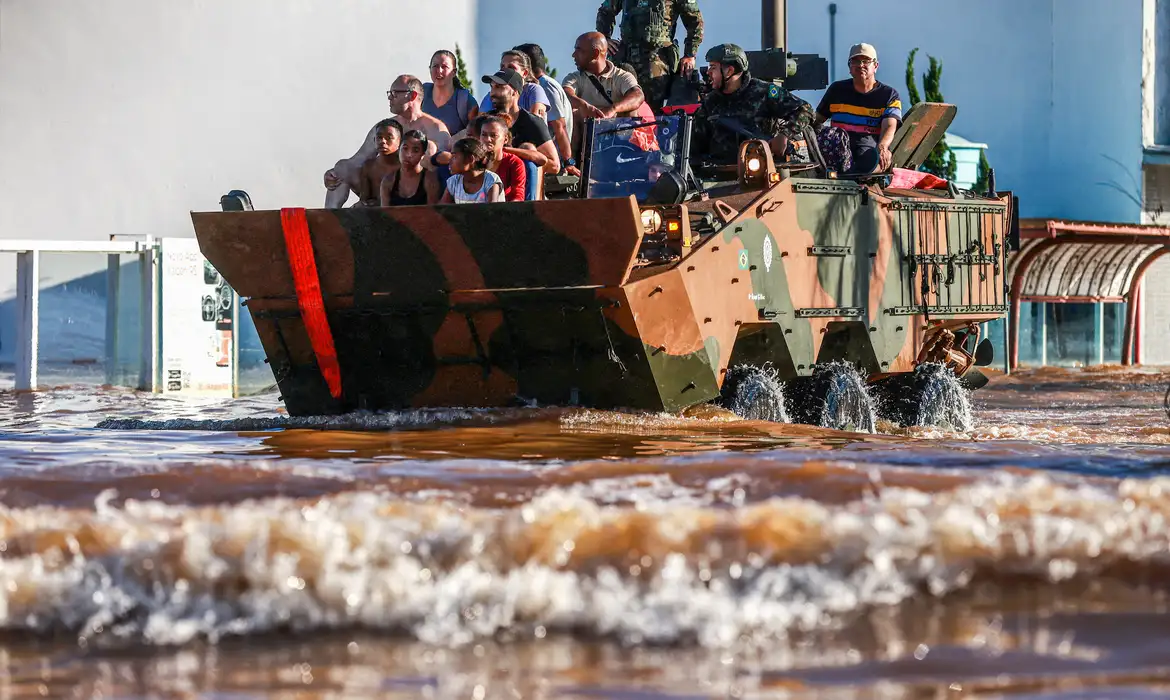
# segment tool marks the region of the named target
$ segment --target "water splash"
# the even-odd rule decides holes
[[[871,433],[875,431],[876,419],[873,401],[870,396],[865,381],[853,365],[842,361],[817,365],[812,375],[807,377],[800,377],[785,383],[785,395],[787,410],[793,421],[832,429]]]
[[[785,409],[782,385],[775,370],[770,366],[758,367],[746,365],[740,365],[730,369],[724,383],[721,404],[742,418],[749,420],[760,420],[781,423],[789,423],[789,417]]]
[[[452,425],[471,422],[495,423],[508,418],[509,412],[494,409],[421,409],[417,410],[383,412],[357,411],[341,415],[323,416],[244,417],[221,419],[197,419],[177,418],[161,420],[121,419],[106,419],[96,425],[96,429],[117,430],[129,430],[253,432],[286,429],[301,429],[371,431],[439,425]]]
[[[826,393],[821,425],[828,428],[864,432],[874,432],[876,421],[874,404],[867,390],[866,382],[852,364],[836,362],[818,367],[816,373],[823,376],[829,384],[830,390]]]
[[[958,377],[945,365],[937,363],[919,365],[915,370],[915,386],[919,392],[917,422],[918,426],[936,426],[968,433],[974,425],[968,391],[962,387]]]

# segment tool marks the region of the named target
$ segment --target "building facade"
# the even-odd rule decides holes
[[[558,0],[556,13],[518,11],[499,0],[442,0],[441,5],[395,0],[201,0],[197,3],[130,0],[0,0],[0,238],[94,239],[117,235],[191,236],[188,211],[215,207],[226,189],[246,188],[259,208],[321,203],[321,172],[338,158],[351,154],[372,122],[386,114],[384,92],[395,73],[412,71],[424,76],[432,50],[459,44],[469,58],[475,91],[482,96],[479,74],[498,65],[499,52],[526,41],[538,41],[561,76],[571,71],[574,37],[592,29],[599,0]],[[1157,59],[1170,49],[1170,0],[983,0],[978,3],[924,3],[919,0],[792,0],[789,6],[789,50],[829,57],[835,78],[847,77],[846,48],[859,40],[876,44],[881,62],[878,77],[907,95],[904,75],[908,53],[918,47],[918,73],[924,72],[930,55],[943,61],[942,92],[961,109],[951,131],[986,147],[999,187],[1019,193],[1023,217],[1129,223],[1170,221],[1170,61]],[[751,50],[760,44],[760,0],[699,0],[707,21],[703,51],[718,43],[736,42]],[[1170,363],[1170,328],[1160,315],[1170,304],[1170,261],[1152,269],[1146,297],[1146,361]],[[12,260],[0,255],[0,362],[11,357],[12,320],[4,301],[13,295]],[[46,262],[44,287],[105,266],[103,260]],[[1064,309],[1061,313],[1117,318],[1116,309]],[[1050,310],[1023,311],[1047,320]],[[802,96],[815,104],[819,92]]]
[[[960,109],[951,131],[985,146],[999,188],[1017,192],[1023,217],[1131,223],[1153,220],[1155,211],[1170,219],[1170,147],[1170,107],[1170,61],[1156,59],[1158,47],[1170,53],[1170,0],[983,0],[977,3],[924,3],[919,0],[802,0],[788,2],[790,51],[829,57],[834,78],[847,78],[847,47],[862,41],[874,44],[880,56],[878,79],[894,86],[906,100],[905,70],[909,53],[917,47],[918,88],[931,55],[943,62],[942,93]],[[1025,304],[1022,309],[1021,358],[1028,364],[1087,364],[1119,360],[1124,304]],[[565,3],[554,27],[543,17],[526,18],[489,12],[484,0],[479,21],[480,64],[495,64],[499,51],[524,41],[543,41],[551,62],[562,74],[573,67],[569,58],[574,37],[592,27],[596,2]],[[699,1],[707,21],[704,48],[730,41],[751,49],[760,47],[760,0]],[[1161,309],[1170,307],[1170,263],[1167,259],[1150,271],[1145,310],[1145,361],[1170,363],[1170,325]],[[988,329],[1000,349],[1004,336],[1002,323]],[[801,96],[815,104],[821,93],[806,93]]]
[[[458,44],[474,57],[476,0],[441,0],[441,4],[389,0],[0,0],[0,239],[106,240],[110,235],[193,237],[189,211],[217,209],[220,195],[235,187],[249,191],[257,208],[322,205],[322,173],[337,160],[354,154],[372,123],[389,115],[385,93],[397,73],[414,73],[426,80],[431,51]],[[56,335],[103,324],[76,318],[75,309],[86,308],[88,317],[105,307],[88,297],[105,292],[101,281],[63,294],[45,293],[40,336],[48,354]],[[52,255],[42,261],[42,289],[50,290],[106,267],[105,256]],[[15,256],[0,254],[0,362],[12,362],[14,339]],[[87,355],[94,344],[82,338],[72,355]],[[435,5],[442,4],[441,21],[436,21]]]

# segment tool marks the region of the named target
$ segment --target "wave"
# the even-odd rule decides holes
[[[250,432],[286,429],[299,429],[366,431],[464,424],[470,422],[495,423],[508,420],[516,420],[521,414],[517,411],[498,409],[423,409],[385,412],[357,411],[339,415],[299,416],[240,417],[220,419],[171,418],[158,420],[123,418],[108,418],[98,423],[94,428],[109,430],[201,431],[224,432]]]
[[[923,592],[939,597],[984,582],[1030,579],[1056,583],[1080,577],[1138,578],[1163,573],[1170,562],[1169,478],[1072,485],[1043,476],[1002,475],[937,493],[888,487],[861,501],[837,505],[784,497],[735,508],[647,497],[625,506],[598,504],[585,487],[551,488],[516,509],[475,508],[452,502],[423,503],[372,491],[331,495],[312,500],[270,499],[210,507],[177,506],[146,500],[113,505],[114,492],[103,492],[92,509],[0,508],[0,628],[11,631],[76,633],[84,642],[125,641],[164,645],[283,630],[359,628],[407,634],[428,643],[459,645],[505,633],[541,636],[558,633],[598,636],[628,643],[691,644],[719,647],[785,638],[790,632],[816,629],[871,606],[897,604]]]

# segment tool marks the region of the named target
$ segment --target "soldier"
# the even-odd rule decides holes
[[[783,160],[789,139],[800,137],[816,115],[810,105],[779,85],[752,78],[748,70],[748,59],[743,49],[734,44],[722,44],[711,49],[706,55],[712,90],[704,99],[695,117],[695,150],[720,163],[735,162],[740,142],[748,138],[767,137],[777,160]]]
[[[668,96],[674,76],[679,71],[688,76],[695,68],[695,57],[703,38],[703,19],[696,0],[603,0],[597,14],[597,29],[615,46],[612,37],[618,12],[622,14],[620,47],[613,60],[618,64],[627,63],[633,67],[647,101],[656,112],[660,110]],[[680,62],[679,47],[675,35],[680,17],[688,32]]]

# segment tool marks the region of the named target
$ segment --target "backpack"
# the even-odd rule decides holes
[[[470,96],[470,91],[462,85],[458,78],[455,78],[453,82],[456,92],[456,106],[462,121],[468,113],[468,100]],[[464,122],[463,127],[466,128],[469,124]]]

